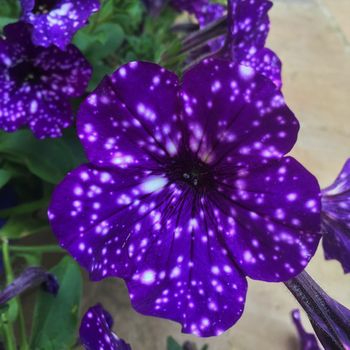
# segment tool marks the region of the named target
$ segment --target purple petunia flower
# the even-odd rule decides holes
[[[185,332],[205,336],[218,334],[232,326],[242,314],[247,290],[246,276],[265,281],[285,281],[302,271],[316,250],[320,237],[320,190],[316,179],[293,158],[284,156],[295,144],[299,127],[298,122],[271,81],[249,68],[209,58],[185,73],[181,82],[176,75],[155,64],[136,61],[123,66],[110,77],[106,77],[82,105],[78,117],[78,133],[90,162],[71,172],[54,192],[49,212],[52,227],[59,241],[89,272],[93,280],[114,276],[125,278],[133,305],[141,313],[172,319],[181,323]]]
[[[51,45],[55,45],[64,50],[71,41],[74,34],[81,28],[85,26],[91,14],[98,11],[100,6],[99,0],[20,0],[22,8],[22,15],[21,19],[25,22],[33,25],[32,40],[35,45],[47,47]]]
[[[82,344],[86,350],[98,350],[102,349],[109,350],[131,350],[130,345],[126,344],[123,340],[118,338],[116,334],[113,333],[112,329],[113,323],[113,319],[111,315],[99,304],[98,304],[88,309],[82,320],[79,332],[80,338]]]
[[[323,246],[326,259],[337,259],[341,264],[345,273],[350,273],[350,160],[347,161],[334,183],[322,191],[322,218]]]
[[[222,51],[222,55],[230,58],[244,65],[250,66],[273,81],[278,88],[282,87],[281,74],[281,62],[277,55],[272,51],[264,46],[269,32],[270,24],[268,13],[272,6],[272,2],[268,0],[228,0],[228,32],[225,45]]]
[[[298,310],[293,310],[292,313],[292,318],[298,332],[298,333],[300,340],[300,350],[321,350],[318,344],[317,339],[314,334],[306,332],[302,324],[300,316],[300,311]]]
[[[77,48],[72,45],[67,46],[67,51],[64,52],[53,46],[47,48],[37,47],[33,45],[30,38],[31,34],[31,29],[29,25],[20,22],[6,26],[4,30],[6,38],[0,40],[0,128],[8,132],[12,132],[25,125],[29,126],[37,138],[61,136],[62,130],[73,124],[73,115],[70,103],[71,98],[81,96],[85,90],[92,73],[92,68]]]

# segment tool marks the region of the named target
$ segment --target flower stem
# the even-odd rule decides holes
[[[21,302],[19,296],[18,298],[19,317],[19,324],[21,340],[20,346],[20,350],[29,350],[29,345],[27,341],[27,335],[25,323],[24,315]]]
[[[21,253],[41,254],[46,253],[64,253],[63,249],[56,245],[40,245],[36,246],[11,246],[10,249],[12,252]]]
[[[11,208],[0,210],[0,217],[3,218],[7,218],[8,216],[16,214],[17,215],[30,213],[44,208],[48,206],[49,200],[48,198],[44,198],[42,199],[22,204]]]
[[[2,252],[5,270],[6,276],[6,280],[7,284],[11,284],[14,279],[14,276],[11,264],[10,256],[10,252],[11,248],[7,239],[3,239]],[[29,345],[27,342],[27,336],[25,326],[25,322],[24,315],[20,299],[18,296],[16,301],[18,306],[19,320],[19,325],[21,341],[20,346],[20,350],[29,350]],[[8,323],[9,331],[9,335],[14,336],[13,328],[11,324],[12,323]]]
[[[6,344],[6,349],[9,350],[16,350],[16,347],[14,337],[13,329],[9,322],[9,321],[6,314],[4,312],[1,316],[1,324],[4,335],[5,340]]]
[[[332,345],[332,350],[346,350],[340,338],[338,331],[334,326],[334,322],[332,318],[338,317],[333,315],[325,297],[330,299],[322,289],[311,277],[306,271],[304,271],[294,278],[284,283],[286,286],[296,299],[307,314],[313,327],[314,328],[319,339],[322,342],[316,329],[322,326],[322,332],[327,334],[328,341],[331,341]]]

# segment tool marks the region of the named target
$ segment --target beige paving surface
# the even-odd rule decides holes
[[[279,54],[284,63],[284,91],[287,101],[300,120],[302,126],[298,143],[293,153],[302,163],[318,176],[322,186],[329,184],[333,179],[350,153],[350,0],[278,0],[271,13],[272,30],[268,45]],[[297,305],[282,284],[271,284],[249,281],[249,291],[244,315],[239,323],[220,337],[208,339],[197,343],[209,342],[211,350],[286,350],[299,349],[293,338],[295,334],[289,318],[289,311]],[[141,316],[131,309],[126,291],[122,284],[111,280],[98,284],[87,284],[88,297],[85,303],[85,307],[100,300],[115,315],[116,323],[115,328],[119,335],[127,339],[132,345],[134,350],[165,350],[166,335],[171,334],[179,340],[192,339],[196,338],[182,335],[179,326],[169,321]],[[338,263],[324,261],[321,249],[307,269],[329,293],[350,307],[350,276],[344,276]]]

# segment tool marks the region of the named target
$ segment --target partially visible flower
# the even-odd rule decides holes
[[[298,332],[300,342],[300,346],[299,350],[321,350],[318,344],[317,339],[314,334],[306,332],[301,322],[300,314],[300,310],[293,310],[292,313],[292,318]]]
[[[288,288],[306,312],[318,338],[325,350],[350,350],[350,310],[331,298],[304,270],[301,274],[285,283]]]
[[[341,264],[345,273],[350,273],[350,159],[349,159],[332,185],[322,190],[322,220],[323,242],[323,246],[326,259],[337,259]]]
[[[269,49],[265,48],[266,40],[269,32],[270,24],[268,13],[272,6],[272,2],[268,0],[228,0],[228,9],[227,13],[228,27],[228,31],[224,48],[221,52],[222,55],[242,64],[253,68],[273,81],[278,88],[282,86],[281,75],[281,62],[277,55]]]
[[[4,30],[6,38],[0,40],[0,128],[8,132],[12,132],[27,124],[33,132],[37,138],[54,137],[62,136],[62,129],[69,127],[73,122],[73,115],[70,103],[71,98],[81,96],[84,92],[92,73],[92,68],[77,48],[72,45],[67,46],[67,51],[64,52],[53,46],[46,48],[34,46],[31,41],[31,29],[29,25],[20,22],[6,26]]]
[[[73,35],[81,28],[86,25],[88,19],[93,13],[98,11],[100,6],[99,0],[20,0],[22,8],[22,15],[21,19],[25,22],[33,26],[32,39],[35,45],[47,47],[51,45],[55,45],[62,49],[66,49],[67,45],[71,42]]]
[[[282,85],[281,72],[282,65],[280,60],[276,54],[265,46],[266,40],[269,32],[270,24],[268,13],[272,6],[272,2],[268,0],[228,0],[227,15],[227,19],[218,20],[214,24],[188,36],[184,41],[184,51],[189,51],[196,49],[201,56],[206,43],[213,38],[217,38],[222,32],[223,24],[227,24],[226,39],[218,39],[214,40],[215,46],[212,45],[212,52],[206,56],[222,58],[250,67],[267,77],[280,89]],[[212,17],[207,17],[213,21],[224,15],[224,11],[217,10],[213,11],[216,15]],[[188,2],[188,6],[192,7],[200,2]],[[191,59],[195,61],[196,54],[192,54]],[[203,21],[204,25],[211,21]],[[199,46],[202,50],[197,50]]]
[[[113,317],[103,308],[101,304],[97,304],[89,309],[83,317],[79,331],[80,340],[85,350],[131,350],[130,345],[126,343],[121,339],[112,331],[113,323]]]
[[[0,293],[0,305],[4,305],[10,300],[20,294],[29,289],[42,285],[45,291],[55,295],[57,294],[59,287],[57,280],[53,275],[47,272],[43,268],[39,267],[30,267],[25,270],[10,284],[3,289]]]

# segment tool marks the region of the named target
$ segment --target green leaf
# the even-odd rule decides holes
[[[29,253],[15,253],[16,257],[24,259],[27,265],[30,266],[40,266],[41,262],[42,255],[41,254]]]
[[[4,187],[10,179],[11,177],[11,172],[8,171],[3,169],[0,169],[0,188]]]
[[[174,338],[170,336],[170,337],[167,338],[167,350],[182,350],[182,346],[177,343]]]
[[[18,300],[14,299],[13,299],[8,302],[9,307],[7,316],[10,323],[14,323],[17,319],[18,314],[19,310]]]
[[[121,46],[124,40],[125,36],[124,32],[120,25],[113,23],[104,23],[98,27],[97,34],[99,37],[99,41],[100,45],[98,45],[94,48],[95,47],[91,48],[97,51],[91,52],[92,56],[96,59],[102,58],[108,56],[109,54],[116,53],[117,49]]]
[[[10,239],[18,239],[32,235],[36,233],[42,232],[44,230],[49,228],[49,224],[48,224],[47,220],[41,219],[35,217],[31,214],[25,214],[21,215],[12,215],[6,223],[0,230],[0,237]]]
[[[85,157],[81,146],[77,138],[71,130],[67,131],[63,137],[59,139],[51,139],[39,140],[35,138],[29,130],[20,130],[12,134],[4,133],[0,133],[0,153],[9,160],[16,163],[20,163],[26,165],[31,172],[40,178],[50,183],[56,184],[61,181],[66,174],[68,172],[85,161]]]
[[[0,28],[2,28],[4,27],[8,24],[16,22],[16,18],[9,17],[5,17],[1,16],[0,19]]]
[[[53,268],[50,272],[55,275],[59,282],[60,288],[57,296],[52,295],[40,290],[34,313],[34,320],[30,345],[30,349],[41,350],[61,350],[70,349],[74,343],[76,338],[76,331],[79,319],[79,310],[82,293],[82,279],[80,270],[77,264],[68,256],[61,260],[61,262]]]

